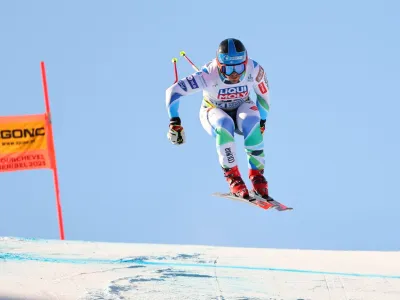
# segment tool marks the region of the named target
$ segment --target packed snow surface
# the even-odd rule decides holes
[[[3,237],[0,241],[0,299],[26,299],[30,300],[49,299],[137,299],[142,300],[171,299],[261,300],[400,300],[400,252],[331,251],[242,248],[178,245],[111,243],[27,239]]]

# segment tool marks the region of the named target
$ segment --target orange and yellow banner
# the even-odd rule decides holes
[[[51,168],[51,148],[48,144],[48,138],[46,114],[39,114],[37,115],[12,116],[0,117],[0,172]]]

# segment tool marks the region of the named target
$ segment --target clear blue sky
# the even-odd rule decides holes
[[[384,250],[400,250],[398,235],[400,203],[398,188],[400,161],[399,117],[400,51],[400,1],[234,1],[216,5],[215,1],[71,1],[8,1],[0,4],[1,61],[0,78],[1,115],[41,113],[44,109],[39,61],[46,62],[57,154],[66,238],[96,241],[198,244],[255,247]],[[165,107],[165,90],[174,80],[172,58],[177,56],[180,78],[194,71],[179,54],[182,49],[199,66],[213,58],[219,42],[228,37],[240,38],[247,47],[250,56],[264,66],[268,75],[271,92],[271,107],[265,142],[267,176],[272,196],[295,208],[291,213],[266,212],[248,205],[209,196],[216,191],[228,191],[218,163],[214,141],[201,127],[198,116],[201,93],[182,98],[180,111],[188,143],[179,147],[170,144],[166,136],[169,121]],[[58,232],[52,174],[47,170],[0,174],[0,235],[58,239]],[[243,174],[248,174],[242,138],[238,136],[238,157]]]

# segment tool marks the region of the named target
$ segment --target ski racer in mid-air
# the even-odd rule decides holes
[[[248,56],[247,50],[241,41],[233,38],[229,38],[222,41],[218,48],[216,57],[196,72],[176,82],[166,90],[166,106],[170,121],[169,125],[168,138],[173,144],[179,145],[185,143],[185,134],[178,110],[180,97],[203,91],[203,98],[200,109],[200,120],[203,127],[209,134],[215,138],[219,162],[229,185],[231,193],[238,197],[249,198],[249,191],[244,182],[238,168],[234,135],[235,133],[243,136],[245,150],[248,160],[248,174],[255,194],[269,200],[268,183],[264,176],[264,168],[265,164],[263,135],[269,110],[269,88],[266,74],[262,66]],[[249,96],[253,88],[256,95],[255,103]]]

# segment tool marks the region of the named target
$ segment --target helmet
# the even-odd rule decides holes
[[[242,75],[241,80],[243,75],[244,76],[247,64],[248,58],[247,51],[245,47],[241,41],[237,39],[229,38],[222,41],[219,46],[217,52],[217,63],[219,72],[224,76],[228,76],[235,72]]]

